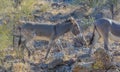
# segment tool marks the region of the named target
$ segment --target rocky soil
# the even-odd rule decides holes
[[[120,72],[120,48],[119,50],[120,44],[115,42],[110,44],[110,54],[106,53],[106,52],[103,48],[101,43],[98,43],[96,47],[92,50],[92,54],[91,56],[88,54],[89,48],[85,47],[75,47],[74,42],[73,40],[72,42],[68,41],[66,42],[64,39],[60,41],[63,43],[61,44],[58,43],[58,44],[53,46],[49,55],[46,61],[44,58],[46,53],[47,48],[44,48],[46,47],[40,45],[43,42],[39,41],[38,40],[39,46],[38,44],[36,50],[34,50],[34,52],[29,58],[26,51],[24,55],[22,54],[24,58],[24,61],[22,58],[18,58],[14,56],[15,51],[14,50],[10,48],[9,50],[7,49],[1,52],[7,52],[8,54],[1,60],[2,66],[0,68],[0,72],[6,72],[4,71],[11,72],[17,72],[15,71],[22,72]],[[58,45],[62,45],[62,49],[61,46]],[[45,43],[44,43],[44,44],[48,45]],[[57,41],[55,42],[57,43]]]
[[[63,36],[62,36],[57,40],[55,42],[51,50],[47,59],[44,58],[47,51],[47,46],[48,42],[44,41],[35,41],[33,47],[34,45],[34,49],[30,51],[32,52],[30,56],[28,54],[27,50],[22,51],[18,50],[17,45],[18,38],[16,36],[15,40],[16,44],[15,42],[16,47],[14,48],[10,47],[0,51],[0,55],[2,55],[2,57],[0,57],[0,72],[120,72],[120,43],[118,42],[114,42],[109,45],[110,52],[108,54],[103,48],[103,44],[100,42],[97,43],[95,47],[97,47],[92,49],[92,53],[90,56],[88,53],[90,48],[86,46],[84,40],[83,42],[83,38],[80,38],[80,36],[75,37],[70,33],[68,33]],[[84,17],[86,13],[85,9],[83,9],[79,8],[73,11],[70,11],[68,7],[68,12],[64,13],[63,11],[58,12],[58,8],[56,11],[54,8],[52,12],[48,11],[49,12],[41,12],[40,9],[35,9],[32,14],[33,14],[34,19],[32,21],[36,22],[45,23],[56,24],[65,20],[70,16],[73,16],[80,24],[81,22],[82,21],[78,18]],[[2,22],[0,19],[0,26]],[[57,12],[56,14],[54,13],[53,12],[53,11]],[[26,19],[22,19],[20,20],[24,20]]]

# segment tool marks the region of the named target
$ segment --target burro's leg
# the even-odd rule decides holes
[[[30,56],[30,54],[31,54],[29,49],[26,45],[27,41],[26,40],[22,40],[20,45],[18,46],[18,50],[21,52],[17,52],[18,56],[18,58],[20,58],[24,59],[24,51],[26,48],[28,52],[28,56]]]
[[[106,51],[110,50],[108,48],[108,43],[109,31],[109,26],[107,25],[105,25],[101,24],[103,25],[98,25],[98,29],[100,33],[100,34],[103,38],[104,42],[104,48]]]
[[[108,45],[108,37],[104,37],[104,48],[107,52],[109,50]]]
[[[55,39],[55,33],[53,32],[50,38],[50,40],[48,46],[48,50],[46,54],[45,58],[46,60],[51,49],[51,47],[53,43],[53,42]]]
[[[109,44],[108,41],[108,31],[106,30],[103,34],[104,44],[104,48],[107,52],[109,50],[108,45]]]
[[[109,33],[107,33],[109,32],[105,33],[104,38],[104,48],[106,51],[106,52],[110,57],[111,61],[113,61],[113,57],[114,59],[113,55],[109,50],[108,43],[109,45],[109,38],[108,40],[109,36]]]
[[[28,53],[28,57],[30,57],[32,52],[31,51],[29,47],[28,45],[27,47],[27,42],[29,41],[25,40],[23,42],[22,40],[21,48],[20,46],[23,56],[24,54],[24,50],[26,49]]]
[[[24,43],[24,49],[25,47],[28,52],[28,57],[30,57],[33,52],[32,52],[30,48],[32,46],[28,46],[28,45],[32,45],[33,46],[33,41],[32,40],[29,42],[25,40]],[[28,44],[29,43],[31,44]],[[33,48],[34,47],[32,47],[32,48]]]
[[[99,31],[97,29],[96,27],[95,34],[92,44],[88,47],[90,47],[90,49],[88,53],[89,54],[91,55],[92,54],[92,50],[94,46],[95,46],[97,42],[101,37]]]
[[[47,59],[49,52],[50,52],[53,41],[54,40],[50,40],[48,45],[48,49],[46,54],[45,59]]]

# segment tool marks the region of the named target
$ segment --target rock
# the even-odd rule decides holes
[[[105,52],[107,51],[103,50],[105,49],[99,48],[94,52],[94,57],[95,61],[93,65],[93,69],[105,69],[109,68],[112,64],[111,62],[111,58],[108,53]]]
[[[6,72],[6,71],[5,67],[0,66],[0,72]]]
[[[116,62],[117,65],[118,63],[120,67],[120,56],[113,56],[113,62]]]
[[[14,57],[10,55],[6,55],[4,59],[5,63],[7,61],[13,61],[14,59]]]
[[[64,55],[62,52],[55,52],[54,55],[54,59],[63,59]]]
[[[46,12],[39,14],[35,14],[33,15],[35,20],[41,22],[46,21],[50,20],[48,19],[54,15],[50,12]]]
[[[63,20],[62,16],[63,18],[63,14],[61,13],[57,13],[59,14],[54,15],[50,17],[49,16],[49,21],[52,22],[61,22],[61,20]]]
[[[48,64],[42,63],[38,66],[42,69],[44,69],[48,68]]]
[[[57,67],[55,72],[71,72],[71,68],[68,66],[59,66],[61,67]]]
[[[52,69],[59,65],[63,64],[63,60],[61,59],[56,59],[54,60],[48,64],[48,69]]]
[[[120,51],[115,51],[113,55],[114,56],[120,56]]]
[[[65,9],[70,5],[68,3],[64,3],[64,2],[60,4],[60,7],[64,9]]]
[[[45,19],[48,20],[50,20],[48,19],[54,15],[50,12],[46,12],[41,15],[44,16]]]
[[[74,64],[75,62],[75,60],[73,59],[72,59],[65,61],[64,64],[70,66]]]
[[[120,62],[115,64],[118,65],[116,66],[120,68]]]
[[[86,13],[85,10],[86,9],[78,8],[77,9],[73,11],[70,15],[74,17],[75,18],[80,18],[84,17],[85,13]]]
[[[87,54],[90,50],[90,48],[82,48],[82,51]]]
[[[89,54],[83,54],[79,56],[78,55],[77,60],[79,62],[89,62],[93,60]]]
[[[36,9],[32,11],[33,16],[34,15],[42,13],[43,12],[39,9]]]
[[[60,7],[60,3],[57,3],[55,2],[51,4],[51,7],[54,9],[59,9]]]
[[[92,70],[92,66],[93,62],[78,62],[80,63],[75,63],[72,68],[72,72],[90,72]]]
[[[78,35],[79,36],[76,36],[73,40],[74,46],[77,47],[81,47],[86,44],[85,43],[85,42],[83,38],[84,37],[82,37]]]
[[[49,42],[47,41],[43,41],[45,40],[41,41],[34,41],[34,47],[38,49],[41,47],[46,45],[47,46]]]

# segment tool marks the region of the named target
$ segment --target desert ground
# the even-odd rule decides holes
[[[29,56],[28,50],[25,48],[25,44],[19,47],[18,48],[19,36],[16,36],[16,34],[20,35],[16,27],[22,25],[22,22],[30,22],[42,24],[49,24],[54,25],[59,24],[67,20],[72,16],[76,21],[79,24],[80,30],[83,36],[84,37],[88,36],[90,39],[93,32],[93,22],[99,18],[105,17],[106,18],[113,19],[113,16],[114,16],[114,20],[120,22],[119,1],[118,4],[118,9],[116,6],[114,9],[114,15],[112,15],[111,11],[110,10],[109,3],[107,3],[103,5],[98,3],[98,9],[95,9],[94,3],[91,5],[92,2],[90,3],[85,0],[84,4],[83,2],[82,4],[82,0],[76,0],[75,4],[74,2],[53,2],[53,0],[13,0],[7,0],[9,1],[0,0],[2,2],[0,5],[1,10],[0,13],[0,72],[120,72],[120,42],[112,41],[114,40],[109,40],[109,50],[110,54],[109,54],[105,51],[102,38],[98,41],[94,47],[92,47],[92,51],[91,55],[88,54],[90,49],[90,48],[83,39],[84,38],[81,38],[80,34],[76,36],[69,32],[66,33],[57,38],[51,46],[51,49],[47,59],[45,59],[45,56],[47,52],[49,42],[44,40],[36,40],[31,44],[28,43],[29,48],[31,52]],[[109,1],[110,0],[106,0],[106,2]],[[120,0],[116,0],[114,1],[118,1]],[[76,2],[77,2],[80,2],[78,4]]]

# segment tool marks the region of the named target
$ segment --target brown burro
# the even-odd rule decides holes
[[[102,18],[97,20],[94,22],[94,27],[92,36],[88,44],[88,45],[92,46],[96,45],[95,44],[98,40],[99,39],[102,37],[104,41],[104,48],[108,53],[109,50],[108,45],[109,41],[109,37],[111,40],[118,41],[120,41],[120,22],[115,21],[111,19],[106,18]]]
[[[21,44],[21,37],[24,37],[26,41],[27,42],[31,40],[35,40],[37,36],[38,38],[39,36],[39,40],[44,40],[49,41],[48,48],[48,50],[46,54],[45,59],[46,59],[50,51],[52,45],[56,38],[57,40],[60,36],[65,34],[66,33],[71,31],[74,35],[76,35],[80,33],[79,28],[78,30],[78,26],[76,20],[72,17],[68,18],[70,19],[65,20],[65,21],[58,24],[53,24],[55,25],[51,24],[42,24],[29,22],[22,23],[24,24],[19,27],[20,36],[18,45],[20,46]]]

